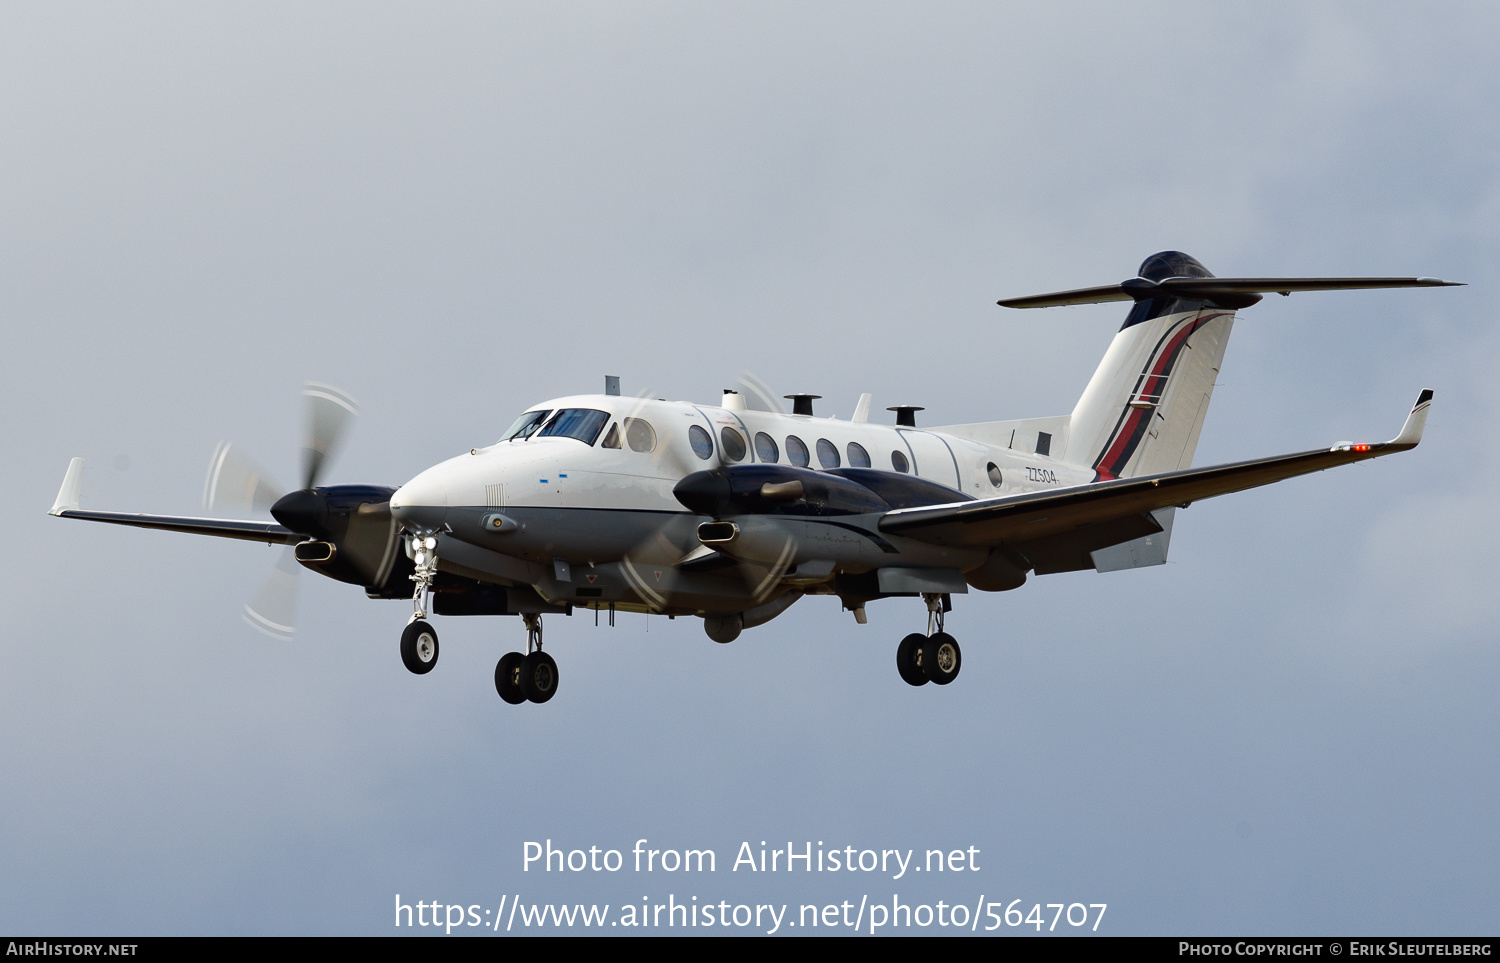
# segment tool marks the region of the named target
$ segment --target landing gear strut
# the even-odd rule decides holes
[[[435,667],[439,652],[437,633],[427,621],[426,599],[437,570],[435,554],[436,537],[428,536],[411,536],[410,544],[417,571],[410,577],[416,584],[413,599],[414,612],[402,635],[400,649],[403,665],[414,674],[426,674]]]
[[[928,609],[928,625],[927,634],[912,633],[903,639],[897,649],[897,668],[902,680],[913,686],[921,686],[930,681],[944,686],[956,679],[961,667],[961,650],[955,638],[944,631],[944,615],[951,607],[946,597],[938,594],[925,594],[924,598]]]
[[[496,665],[495,682],[497,692],[504,701],[510,704],[519,704],[525,701],[544,704],[556,693],[559,677],[557,666],[551,656],[542,651],[542,630],[541,615],[534,613],[522,614],[528,633],[527,655],[516,652],[507,653]]]

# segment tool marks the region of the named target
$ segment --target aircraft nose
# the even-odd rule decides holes
[[[391,500],[392,515],[400,522],[412,524],[422,528],[437,528],[443,523],[448,504],[447,487],[439,473],[430,470],[420,474],[395,492]]]

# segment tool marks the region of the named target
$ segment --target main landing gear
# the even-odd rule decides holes
[[[551,656],[542,651],[542,626],[540,614],[522,614],[528,633],[527,655],[516,652],[508,653],[498,661],[495,672],[495,687],[502,700],[513,705],[527,701],[543,703],[551,699],[556,692],[559,678],[557,666]]]
[[[961,667],[961,650],[956,640],[943,630],[944,616],[949,607],[945,596],[927,593],[924,597],[928,608],[928,630],[926,635],[912,633],[903,639],[897,649],[897,667],[902,680],[913,686],[921,686],[930,681],[944,686],[956,679]]]

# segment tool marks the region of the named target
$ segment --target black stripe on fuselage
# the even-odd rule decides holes
[[[484,514],[495,513],[503,514],[507,510],[537,510],[549,512],[571,512],[575,511],[600,512],[640,515],[646,514],[677,517],[681,516],[707,518],[690,512],[646,509],[613,509],[599,508],[513,505],[502,508],[470,506],[454,510]],[[783,517],[790,521],[822,524],[847,530],[865,537],[887,554],[900,554],[899,549],[879,535],[859,526],[818,516],[768,516],[762,517]]]

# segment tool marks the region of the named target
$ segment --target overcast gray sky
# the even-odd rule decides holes
[[[13,601],[0,658],[0,931],[43,933],[391,933],[394,897],[486,906],[522,900],[819,903],[852,899],[1108,903],[1102,933],[1493,934],[1497,891],[1497,707],[1496,329],[1500,210],[1496,8],[1489,4],[947,4],[57,5],[0,8],[0,307],[8,359],[0,400],[12,527],[0,569]],[[1470,282],[1462,289],[1275,297],[1240,315],[1198,451],[1197,465],[1393,435],[1420,388],[1437,391],[1426,440],[1418,451],[1200,504],[1179,515],[1166,567],[1036,578],[1017,592],[958,598],[948,626],[964,645],[964,676],[949,688],[907,688],[894,671],[894,644],[925,619],[916,600],[874,602],[866,627],[817,598],[723,647],[694,620],[549,618],[561,689],[548,706],[504,706],[490,683],[495,659],[525,642],[517,619],[439,619],[443,661],[429,677],[409,676],[396,651],[408,608],[308,575],[295,643],[259,637],[237,615],[276,557],[253,545],[46,518],[69,457],[85,456],[84,507],[193,514],[214,444],[232,439],[288,483],[297,475],[301,383],[325,380],[359,398],[363,415],[329,481],[399,484],[434,462],[492,439],[527,405],[622,377],[626,391],[709,402],[743,369],[847,417],[859,396],[924,406],[927,425],[1066,413],[1120,322],[1119,306],[1007,313],[995,299],[1119,280],[1160,249],[1187,250],[1219,275],[1422,274]],[[944,877],[729,872],[742,840],[863,848],[978,848],[980,871]],[[522,872],[522,843],[549,838],[566,848],[713,847],[721,862],[714,876]]]

